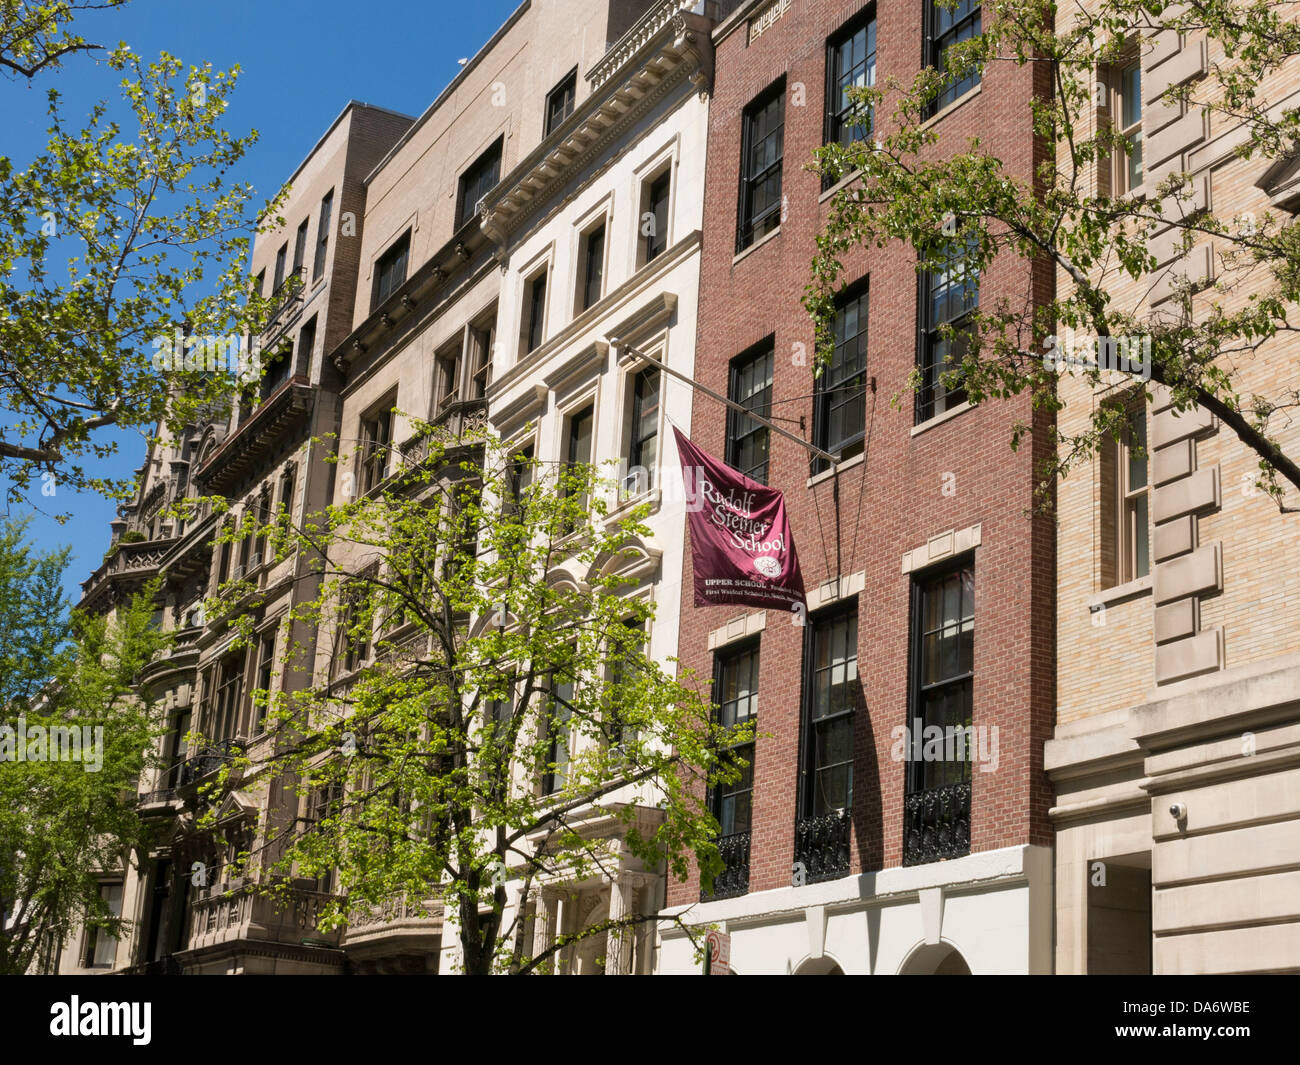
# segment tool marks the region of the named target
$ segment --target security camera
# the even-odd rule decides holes
[[[1177,821],[1182,821],[1186,819],[1187,815],[1187,809],[1185,804],[1181,803],[1173,803],[1169,808],[1169,812],[1172,818]]]

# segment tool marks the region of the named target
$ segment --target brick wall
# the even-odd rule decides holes
[[[1024,401],[988,403],[914,435],[911,397],[890,408],[915,361],[917,283],[912,250],[898,245],[854,254],[845,277],[871,276],[868,375],[877,379],[877,393],[868,396],[867,458],[840,476],[839,562],[832,481],[808,487],[808,457],[795,443],[772,437],[770,482],[785,491],[807,586],[866,570],[859,606],[858,662],[863,696],[856,719],[852,862],[854,872],[902,864],[904,765],[891,759],[892,729],[908,718],[909,577],[900,571],[903,554],[946,530],[983,527],[976,559],[974,722],[1000,729],[1000,764],[997,772],[973,774],[972,851],[1050,840],[1045,816],[1050,800],[1040,753],[1053,719],[1053,629],[1054,537],[1050,522],[1029,518],[1035,444],[1012,453],[1008,436],[1014,420],[1032,417]],[[725,393],[729,360],[769,334],[775,335],[774,414],[812,422],[813,369],[794,364],[797,343],[813,351],[813,328],[800,302],[824,214],[819,177],[802,169],[822,140],[826,38],[865,5],[854,2],[796,3],[749,46],[745,23],[716,35],[717,71],[711,109],[696,377],[703,385]],[[773,611],[762,635],[750,891],[790,884],[797,800],[803,629]],[[783,187],[789,212],[777,235],[734,262],[742,109],[783,74],[787,80]],[[1035,150],[1027,103],[1033,72],[1001,64],[986,75],[982,88],[940,119],[942,150],[976,134],[1021,178],[1031,173]],[[921,56],[920,4],[879,6],[877,78],[913,76]],[[707,677],[713,670],[707,635],[745,608],[696,609],[689,572],[683,576],[682,662]],[[983,280],[981,301],[1051,292],[1050,271],[1033,278],[1022,262],[995,263]],[[719,405],[697,394],[692,420],[694,441],[715,455],[724,454],[725,416]],[[669,906],[698,898],[698,883],[671,885]]]

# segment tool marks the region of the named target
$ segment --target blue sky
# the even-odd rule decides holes
[[[120,10],[88,15],[77,26],[86,38],[108,44],[124,41],[145,58],[165,49],[188,63],[210,62],[222,69],[238,64],[243,70],[227,119],[232,133],[257,128],[262,138],[246,159],[243,179],[255,185],[260,198],[268,197],[287,179],[350,98],[415,115],[421,113],[458,71],[457,59],[474,55],[516,6],[519,0],[481,0],[468,4],[423,0],[259,0],[228,0],[220,4],[186,0],[133,0]],[[67,118],[83,115],[96,98],[116,99],[118,75],[90,58],[72,57],[62,71],[39,78],[34,85],[0,80],[0,152],[20,167],[45,145],[45,89],[56,85],[63,94]],[[80,583],[98,565],[108,544],[115,505],[90,495],[41,500],[38,490],[33,497],[48,513],[72,512],[73,520],[61,526],[40,512],[41,507],[10,508],[12,515],[33,514],[29,533],[46,547],[70,544],[73,555],[67,578],[68,595],[77,598]],[[124,435],[107,475],[126,478],[143,461],[144,439]]]

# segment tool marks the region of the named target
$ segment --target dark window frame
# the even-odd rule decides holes
[[[826,61],[826,89],[823,143],[848,145],[870,137],[874,128],[874,113],[868,108],[865,129],[861,136],[844,137],[846,129],[863,130],[862,124],[847,125],[845,120],[852,117],[861,105],[844,102],[842,92],[847,82],[846,71],[839,68],[845,44],[855,43],[859,34],[864,34],[863,47],[865,55],[861,64],[855,64],[852,70],[856,71],[859,66],[872,72],[868,87],[874,86],[878,52],[876,6],[873,2],[855,15],[828,39]],[[834,183],[827,179],[824,183],[824,188]]]
[[[391,397],[362,418],[357,483],[357,497],[364,497],[384,480],[391,451],[395,417],[393,409],[397,398]]]
[[[642,219],[649,215],[652,220],[652,232],[644,235],[642,243],[642,265],[652,262],[664,253],[668,247],[670,225],[673,169],[671,164],[644,182],[645,198]]]
[[[832,327],[836,341],[833,357],[816,380],[813,415],[813,442],[822,450],[838,454],[842,460],[856,456],[865,447],[868,352],[870,316],[870,290],[869,277],[865,277],[844,290],[836,299],[836,312]],[[862,426],[860,431],[837,437],[832,437],[831,428],[835,415],[861,402]],[[851,339],[841,336],[841,317],[846,322],[848,308],[855,303],[860,327]],[[854,372],[847,374],[841,355],[848,350],[851,343],[859,350],[860,366],[855,365]],[[830,464],[817,456],[812,463],[814,473],[827,469]]]
[[[571,703],[577,692],[577,680],[570,669],[552,669],[548,675],[545,696],[546,702],[544,718],[546,733],[546,747],[542,769],[541,793],[544,797],[553,795],[562,790],[567,781],[567,769],[572,760],[572,732],[569,724],[573,715]],[[556,699],[557,688],[568,688],[568,694]],[[568,679],[557,680],[557,676],[562,676],[569,673]]]
[[[495,303],[469,325],[470,361],[470,400],[484,400],[492,378],[493,349],[496,341],[497,307]]]
[[[121,935],[113,935],[105,929],[95,926],[87,926],[82,953],[82,968],[111,969],[116,959],[116,954],[121,942]],[[104,893],[106,889],[115,887],[119,889],[118,911],[114,916],[121,918],[126,905],[125,884],[124,879],[111,878],[98,881],[98,892],[101,899],[106,901]],[[102,936],[105,941],[112,940],[114,957],[106,962],[94,962]]]
[[[775,339],[773,334],[732,359],[728,371],[728,398],[752,410],[761,417],[770,418],[774,385]],[[761,484],[768,484],[771,470],[771,434],[768,427],[728,407],[727,414],[725,463]],[[743,396],[741,390],[743,375],[761,360],[767,363],[766,385]],[[761,465],[741,465],[747,462],[744,454],[749,442],[763,440],[763,459]],[[754,398],[766,393],[764,402],[752,403]]]
[[[923,379],[915,398],[915,424],[919,425],[953,409],[966,401],[965,387],[960,384],[950,389],[944,386],[941,379],[947,365],[960,362],[960,334],[965,331],[971,317],[979,308],[980,274],[965,269],[958,275],[952,271],[970,254],[969,242],[958,236],[947,242],[946,271],[924,270],[918,277],[917,334],[917,363]],[[952,299],[951,292],[960,292],[963,308],[956,314],[947,313],[937,318],[933,314],[934,295],[939,289],[935,279],[946,274],[947,278],[943,285],[950,293],[945,299],[945,304]],[[943,326],[950,326],[956,335],[946,341],[942,335]],[[936,351],[945,346],[949,349],[942,360],[937,358]]]
[[[503,161],[503,137],[498,136],[459,176],[456,215],[456,232],[471,223],[476,216],[478,202],[499,183]]]
[[[603,220],[582,235],[582,259],[583,263],[582,284],[578,309],[580,313],[588,309],[601,299],[604,289],[604,273],[607,226]]]
[[[856,762],[855,730],[858,712],[861,708],[861,676],[857,667],[859,611],[857,597],[850,597],[847,602],[840,603],[809,617],[805,627],[801,692],[800,725],[799,778],[797,813],[799,819],[834,815],[839,808],[818,811],[815,795],[818,777],[821,771],[847,764],[849,768],[846,802],[842,810],[843,816],[850,816],[852,811]],[[823,629],[829,630],[848,618],[853,620],[853,653],[855,693],[852,707],[814,720],[812,715],[815,686],[817,639]],[[847,762],[836,762],[824,767],[818,766],[816,748],[816,724],[834,724],[848,720],[850,755]]]
[[[975,608],[975,587],[976,561],[974,553],[967,552],[956,558],[913,574],[910,582],[908,707],[907,734],[910,738],[919,718],[923,729],[932,723],[945,727],[952,722],[929,721],[924,714],[923,697],[936,691],[963,688],[969,689],[968,703],[971,720],[966,724],[973,724],[974,643],[977,632]],[[971,579],[971,668],[967,671],[953,674],[937,682],[926,684],[923,680],[925,665],[925,637],[930,630],[926,630],[925,595],[928,590],[968,571]],[[913,794],[958,781],[947,781],[938,785],[926,783],[927,766],[949,764],[910,760],[909,756],[905,761],[905,794]],[[973,760],[967,758],[964,780],[970,782]]]
[[[266,691],[267,702],[253,709],[252,717],[253,723],[252,730],[254,734],[259,734],[266,719],[274,676],[277,635],[277,628],[272,628],[260,636],[257,648],[257,657],[253,688],[250,692],[250,701],[255,691]]]
[[[576,66],[548,92],[545,103],[544,117],[544,137],[548,137],[566,121],[573,113],[576,103],[577,77],[578,69]],[[560,107],[556,109],[557,97]]]
[[[371,307],[372,312],[386,302],[405,282],[408,276],[411,238],[411,229],[407,228],[396,240],[395,239],[375,261],[373,273]]]
[[[210,711],[209,727],[215,740],[220,741],[240,738],[241,706],[243,702],[247,656],[236,653],[223,656],[215,665],[211,673],[213,685],[211,698],[209,703]]]
[[[720,837],[753,831],[753,774],[756,761],[756,736],[747,743],[735,745],[720,753],[725,758],[743,757],[747,750],[749,765],[742,780],[723,789],[717,787],[710,789],[708,797],[709,810],[718,822]],[[742,718],[737,714],[733,723],[757,722],[758,716],[758,703],[761,692],[761,637],[755,637],[727,645],[715,652],[713,667],[713,690],[719,697],[714,699],[714,722],[725,724],[724,704],[728,701],[720,697],[725,692],[728,668],[743,659],[752,659],[751,672],[752,687],[748,697],[754,709]],[[724,803],[742,793],[748,793],[750,803],[748,824],[743,828],[736,828],[733,820],[730,833],[724,820]]]
[[[539,271],[526,282],[525,324],[523,339],[525,356],[535,350],[545,342],[546,334],[546,315],[550,272],[549,267]]]
[[[288,244],[287,242],[277,251],[274,268],[272,290],[271,295],[278,293],[285,280],[287,267]]]
[[[640,468],[647,471],[649,483],[644,486],[638,486],[637,494],[650,489],[656,481],[655,473],[659,457],[659,417],[663,403],[663,375],[658,368],[651,366],[634,373],[631,378],[630,431],[628,452],[629,458],[629,477],[632,469]],[[651,431],[641,431],[641,425],[648,413],[647,405],[653,412],[654,425]],[[653,380],[653,395],[649,391],[649,384]],[[651,451],[647,461],[647,451]]]
[[[313,281],[319,280],[325,269],[330,237],[330,231],[332,224],[334,192],[332,188],[321,200],[313,265]]]
[[[299,332],[296,345],[294,365],[290,371],[290,377],[300,371],[304,373],[310,373],[318,328],[318,315],[313,315],[302,327]]]
[[[922,66],[942,70],[944,54],[951,45],[970,39],[982,32],[982,4],[968,0],[958,0],[958,9],[967,4],[969,8],[959,17],[955,17],[948,27],[940,32],[938,24],[940,18],[949,11],[932,0],[925,0],[923,11],[923,47]],[[944,88],[935,99],[926,105],[924,117],[929,118],[956,102],[980,84],[981,75],[978,71],[957,82]],[[975,27],[974,32],[967,32],[973,23]]]
[[[783,198],[784,126],[786,103],[786,80],[784,75],[753,99],[742,112],[742,134],[736,244],[737,255],[780,227]],[[775,162],[753,171],[750,165],[758,117],[775,103],[781,120],[763,135],[763,141],[779,135],[780,143]],[[753,202],[756,190],[776,174],[776,198],[756,213]]]
[[[309,222],[309,218],[304,218],[297,230],[295,236],[292,274],[298,275],[304,266],[307,245]]]

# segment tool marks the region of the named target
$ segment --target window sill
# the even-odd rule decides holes
[[[982,90],[982,80],[981,83],[946,106],[921,124],[917,129],[925,130],[930,128],[964,105],[978,96]]]
[[[659,487],[653,487],[636,495],[618,499],[615,508],[607,513],[604,520],[607,525],[623,519],[633,508],[648,503],[650,507],[650,514],[656,513],[660,510],[662,502],[662,495]]]
[[[855,467],[863,462],[865,457],[864,452],[832,467],[808,478],[805,485],[810,488],[833,477],[837,470],[842,473]]]
[[[1148,595],[1152,593],[1152,575],[1147,575],[1102,591],[1090,598],[1088,605],[1090,613],[1101,609],[1107,609],[1122,602]]]
[[[910,436],[915,437],[939,425],[949,421],[974,408],[976,404],[966,401],[938,415],[933,416],[922,423],[913,426],[910,430]]]
[[[862,169],[855,169],[834,185],[822,192],[819,196],[819,204],[825,203],[862,176]]]
[[[766,234],[735,255],[732,263],[733,267],[741,261],[749,256],[781,233],[781,227],[779,224],[777,227]]]

